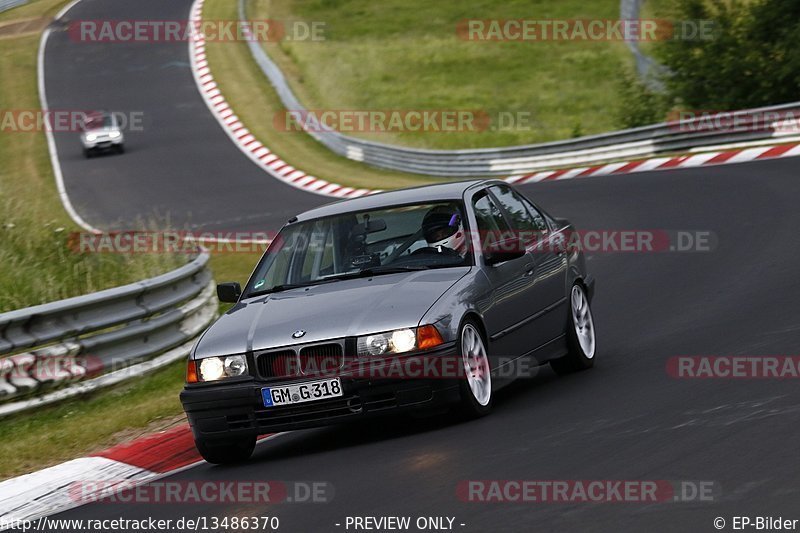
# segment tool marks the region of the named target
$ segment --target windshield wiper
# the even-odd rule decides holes
[[[251,298],[277,292],[280,292],[297,288],[306,287],[312,285],[312,283],[304,283],[302,284],[282,284],[274,286],[270,288],[257,291],[253,291],[247,294],[247,298]]]
[[[309,282],[297,284],[282,284],[274,286],[270,288],[248,293],[246,297],[250,298],[293,289],[307,287],[330,282],[348,279],[352,279],[376,275],[427,270],[429,266],[388,266],[383,266],[367,268],[357,271],[342,273],[328,276]]]
[[[371,267],[360,270],[358,274],[360,277],[383,274],[387,274],[418,271],[427,270],[431,267],[423,265],[414,265],[400,266],[386,265],[384,266]]]
[[[333,281],[351,279],[373,276],[374,275],[398,273],[426,270],[430,267],[424,266],[395,266],[387,265],[385,266],[369,267],[357,271],[353,271],[330,275],[318,281]]]

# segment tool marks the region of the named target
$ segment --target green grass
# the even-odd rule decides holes
[[[640,15],[641,19],[657,19],[661,21],[665,20],[674,22],[681,21],[684,17],[681,12],[680,6],[678,0],[647,0],[643,3]],[[645,55],[655,56],[662,41],[658,41],[652,42],[646,41],[639,44],[640,48]],[[736,0],[741,4],[754,4],[761,0]]]
[[[167,271],[187,261],[185,256],[150,254],[128,256],[111,254],[79,255],[71,252],[67,245],[68,233],[79,230],[63,209],[57,194],[44,133],[0,133],[0,266],[0,312],[46,302],[135,281]],[[142,379],[101,392],[0,420],[0,478],[21,474],[92,452],[150,429],[160,427],[182,413],[177,394],[183,386],[184,363],[180,362]],[[0,110],[39,109],[36,72],[39,35],[28,35],[0,39]],[[66,0],[38,0],[0,15],[0,22],[54,15]]]
[[[612,130],[615,126],[612,110],[619,105],[617,78],[630,59],[624,43],[615,41],[592,42],[583,41],[473,42],[457,37],[456,24],[465,19],[618,19],[619,0],[494,0],[462,0],[458,2],[431,2],[427,0],[345,0],[337,2],[329,0],[248,0],[250,19],[321,21],[327,25],[323,42],[296,41],[264,44],[266,50],[281,67],[301,101],[310,109],[442,109],[485,110],[493,119],[501,112],[530,112],[532,119],[530,127],[452,133],[418,132],[357,134],[374,140],[428,148],[468,148],[535,143]]]
[[[660,25],[662,20],[670,21],[674,21],[679,19],[679,15],[676,0],[648,0],[643,3],[640,15],[642,19],[650,20],[654,19],[659,20]],[[655,50],[658,46],[658,42],[644,41],[639,44],[642,52],[648,55],[653,55]]]
[[[258,253],[218,253],[211,256],[211,267],[215,274],[218,281],[223,282],[231,282],[236,281],[244,285],[262,254]]]
[[[0,22],[20,19],[44,17],[53,17],[67,2],[63,0],[33,0],[23,5],[4,12],[0,13]]]
[[[182,419],[182,410],[178,397],[184,381],[185,363],[181,360],[142,379],[129,382],[85,396],[0,420],[0,479],[16,476],[94,452],[171,425]],[[245,282],[261,254],[216,254],[211,257],[211,266],[218,280]],[[220,304],[221,313],[229,308],[230,304]]]
[[[182,411],[178,396],[184,382],[185,363],[181,361],[170,365],[143,379],[130,382],[80,398],[2,419],[0,423],[0,479],[19,475],[91,453],[179,421]]]
[[[11,310],[87,293],[136,281],[168,271],[185,262],[186,258],[172,255],[146,254],[131,256],[116,254],[75,254],[67,246],[68,234],[80,230],[71,220],[63,209],[57,194],[44,133],[0,131],[0,262],[0,312]],[[39,35],[0,39],[0,110],[39,109],[36,69]],[[65,1],[41,0],[3,14],[21,16],[52,15]]]
[[[279,132],[273,126],[273,118],[284,109],[275,92],[254,61],[245,42],[209,42],[206,47],[208,60],[217,83],[223,94],[247,128],[272,151],[295,167],[323,179],[346,186],[387,189],[428,183],[437,180],[434,178],[379,170],[335,155],[306,134]],[[234,0],[208,0],[204,6],[204,18],[210,20],[235,20],[237,16],[237,6]]]

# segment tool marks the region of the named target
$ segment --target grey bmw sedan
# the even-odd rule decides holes
[[[554,218],[503,181],[485,180],[441,184],[381,193],[327,204],[290,219],[275,237],[243,289],[237,282],[218,285],[219,300],[235,304],[200,337],[190,356],[181,400],[188,416],[198,450],[207,461],[221,464],[249,458],[259,434],[325,425],[390,412],[420,410],[453,406],[469,418],[489,414],[495,390],[547,362],[559,374],[593,367],[597,341],[590,307],[594,286],[579,246],[569,237],[575,231],[568,221]]]

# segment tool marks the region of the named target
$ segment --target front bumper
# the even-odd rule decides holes
[[[390,413],[419,410],[452,404],[459,400],[458,380],[449,377],[391,378],[343,374],[338,375],[342,383],[343,395],[335,398],[285,406],[264,407],[261,391],[263,387],[321,379],[317,377],[268,382],[257,380],[185,387],[180,397],[196,440],[218,440],[290,430],[318,427]],[[434,351],[424,357],[455,357],[455,345]]]
[[[87,150],[94,150],[98,151],[103,150],[108,150],[116,148],[124,144],[124,136],[119,136],[121,137],[113,139],[107,138],[101,138],[93,141],[89,141],[84,138],[81,140],[83,148]]]

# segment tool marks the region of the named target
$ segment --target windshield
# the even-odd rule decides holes
[[[310,285],[360,275],[371,275],[409,270],[463,266],[471,264],[472,259],[465,230],[462,204],[458,202],[440,202],[384,208],[370,211],[354,212],[296,223],[285,227],[273,241],[248,284],[247,296],[298,286]]]
[[[94,114],[86,116],[84,123],[84,130],[87,131],[109,128],[113,127],[113,123],[112,118],[110,114]]]

